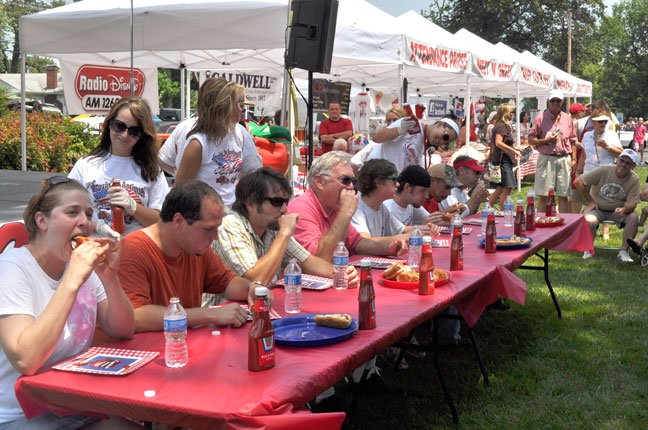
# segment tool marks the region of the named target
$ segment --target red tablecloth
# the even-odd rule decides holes
[[[277,347],[275,369],[258,373],[247,371],[247,336],[249,324],[242,328],[219,328],[221,335],[212,335],[213,326],[188,331],[189,364],[183,369],[171,369],[164,366],[164,338],[162,332],[137,334],[134,339],[110,345],[116,348],[158,351],[162,354],[151,363],[127,376],[105,376],[57,371],[46,368],[34,376],[20,378],[16,384],[16,394],[27,416],[37,415],[42,407],[61,412],[103,413],[174,425],[201,428],[327,429],[339,428],[344,418],[344,413],[312,414],[301,406],[376,354],[404,336],[412,329],[432,317],[451,304],[455,304],[469,324],[474,324],[486,305],[491,304],[498,293],[523,304],[526,291],[525,283],[511,273],[535,250],[545,246],[565,250],[584,250],[589,229],[581,216],[567,216],[566,226],[535,231],[531,236],[536,240],[532,249],[485,254],[477,245],[477,227],[464,240],[465,271],[453,272],[450,284],[439,288],[431,296],[419,296],[416,291],[385,288],[380,280],[381,271],[373,271],[376,294],[377,329],[360,331],[347,341],[338,344],[313,348]],[[324,291],[303,291],[303,313],[344,312],[358,318],[357,289],[338,291],[331,289]],[[445,269],[449,268],[449,248],[434,249],[435,265]],[[274,289],[277,310],[283,313],[283,289]],[[145,390],[155,390],[156,396],[149,398],[144,396]]]

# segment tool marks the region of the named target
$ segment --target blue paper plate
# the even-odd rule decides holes
[[[359,323],[355,318],[348,329],[338,329],[329,327],[319,326],[314,322],[314,316],[319,314],[306,314],[288,317],[273,321],[273,325],[275,329],[275,343],[280,345],[306,347],[327,345],[337,343],[345,340],[351,337],[358,329]]]
[[[498,245],[495,247],[499,250],[512,250],[526,248],[531,246],[533,242],[532,238],[527,237],[529,240],[529,242],[524,244],[506,245]],[[481,248],[485,248],[485,238],[483,237],[478,240],[478,241]],[[512,236],[497,236],[496,239],[508,239]]]

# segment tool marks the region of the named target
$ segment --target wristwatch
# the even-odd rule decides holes
[[[265,286],[262,282],[258,281],[254,281],[250,283],[249,283],[247,288],[249,293],[250,289],[256,286],[260,286],[263,287]]]

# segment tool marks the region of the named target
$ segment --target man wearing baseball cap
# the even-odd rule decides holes
[[[442,163],[431,166],[428,170],[431,178],[431,183],[428,192],[429,197],[433,200],[439,203],[450,195],[452,188],[464,186],[457,178],[455,170],[452,166]],[[449,226],[452,218],[452,213],[438,211],[430,214],[429,221],[437,225],[442,225]]]
[[[568,213],[568,198],[571,194],[571,183],[570,179],[572,146],[576,143],[576,135],[572,119],[567,113],[561,111],[564,97],[561,90],[551,90],[549,94],[549,108],[536,118],[529,132],[528,137],[529,144],[535,146],[539,153],[535,177],[534,190],[537,196],[537,207],[544,208],[549,187],[553,186],[558,199],[560,212]]]
[[[480,177],[486,169],[480,165],[476,160],[466,156],[459,156],[454,161],[453,165],[458,179],[462,184],[462,186],[452,188],[449,196],[440,203],[439,207],[443,211],[452,206],[460,203],[465,209],[459,214],[462,218],[476,213],[481,203],[488,198],[488,192],[484,184],[479,181]],[[470,194],[468,190],[473,190]]]
[[[570,114],[571,114],[573,119],[576,120],[586,115],[587,114],[587,110],[582,104],[578,103],[574,103],[570,105],[569,110]]]
[[[419,165],[410,165],[402,171],[398,177],[396,194],[393,199],[390,199],[384,202],[391,214],[403,224],[407,226],[422,225],[427,224],[429,213],[426,209],[422,207],[423,203],[428,196],[428,191],[431,181],[430,175],[424,168]]]
[[[637,232],[638,217],[635,211],[640,195],[640,177],[633,171],[638,160],[638,155],[633,149],[626,149],[619,155],[616,165],[604,165],[588,172],[577,178],[574,184],[587,203],[584,213],[594,238],[598,226],[601,222],[609,220],[614,222],[618,227],[623,229],[623,242],[617,257],[623,262],[634,262],[628,253],[628,239],[634,239]],[[593,256],[587,252],[582,257],[586,259]]]

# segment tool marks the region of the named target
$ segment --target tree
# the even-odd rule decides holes
[[[38,12],[47,9],[64,5],[64,0],[54,0],[50,3],[45,1],[37,0],[4,0],[0,5],[0,72],[7,73],[18,73],[20,69],[19,23],[19,18],[24,15]],[[30,57],[29,61],[33,64],[30,72],[42,72],[48,61],[37,57]],[[52,64],[51,59],[49,64]]]

